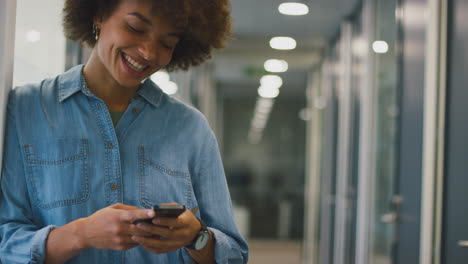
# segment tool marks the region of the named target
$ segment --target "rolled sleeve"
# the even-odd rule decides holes
[[[226,263],[234,264],[241,263],[247,263],[248,257],[248,244],[238,231],[234,220],[230,196],[219,150],[214,134],[211,132],[206,136],[200,156],[198,160],[196,172],[193,178],[194,191],[200,208],[200,216],[207,226],[212,232],[215,239],[215,260],[217,264]]]
[[[58,227],[54,226],[55,225],[50,225],[35,232],[32,239],[31,246],[31,259],[30,263],[33,264],[40,263],[44,263],[46,254],[46,243],[49,233],[54,229]]]

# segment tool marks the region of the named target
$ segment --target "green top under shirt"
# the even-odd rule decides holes
[[[122,116],[124,112],[125,111],[109,111],[111,116],[111,118],[114,126],[115,128],[118,122]]]

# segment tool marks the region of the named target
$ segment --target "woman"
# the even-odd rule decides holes
[[[160,69],[175,70],[197,65],[209,58],[213,48],[221,48],[230,33],[229,0],[65,0],[64,26],[67,37],[93,47],[89,61],[53,79],[15,89],[10,93],[0,198],[0,260],[5,263],[245,263],[247,259],[247,244],[238,232],[233,221],[231,204],[216,140],[206,121],[199,112],[164,94],[148,77]],[[150,206],[168,203],[185,205],[188,209],[176,218],[158,217]],[[139,220],[153,219],[149,224]]]

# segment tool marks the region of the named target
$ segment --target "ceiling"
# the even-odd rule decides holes
[[[281,89],[288,94],[303,94],[306,85],[308,69],[320,61],[322,51],[331,38],[333,38],[338,31],[341,21],[353,11],[359,0],[297,0],[308,5],[309,13],[304,16],[286,16],[279,13],[278,8],[279,4],[288,0],[231,0],[232,10],[234,39],[230,41],[227,47],[214,56],[216,77],[220,83],[227,87],[239,87],[235,89],[225,89],[225,93],[230,94],[255,95],[260,76],[264,74],[263,63],[268,59],[285,59],[289,64],[288,72],[280,74],[287,89]],[[297,49],[290,51],[278,51],[269,47],[269,40],[275,36],[287,36],[295,38],[297,42]]]

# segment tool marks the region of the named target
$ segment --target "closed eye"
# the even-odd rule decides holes
[[[133,27],[129,24],[127,24],[127,28],[131,31],[136,33],[143,34],[144,32],[145,31],[139,30]]]
[[[174,49],[174,46],[172,45],[166,44],[168,43],[161,42],[161,45],[165,48],[170,50]]]

